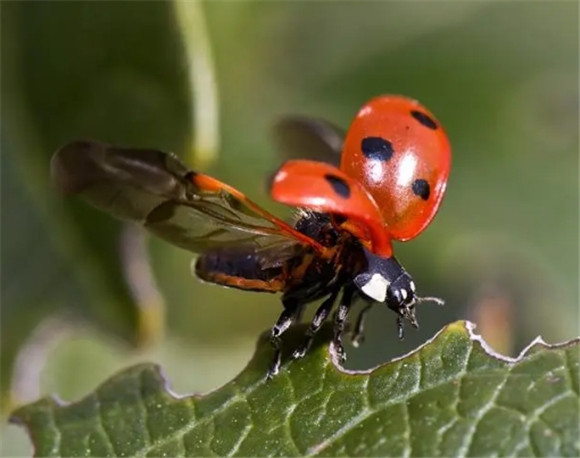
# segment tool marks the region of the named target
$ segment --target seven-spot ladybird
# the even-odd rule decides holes
[[[354,325],[353,343],[361,342],[365,315],[374,302],[384,303],[396,313],[399,336],[403,336],[403,319],[416,327],[415,306],[424,299],[442,303],[439,298],[417,297],[415,283],[393,255],[391,240],[409,240],[425,229],[435,215],[443,197],[450,167],[450,147],[444,131],[433,115],[417,102],[400,96],[384,96],[373,99],[360,110],[345,137],[338,128],[322,120],[296,117],[283,120],[277,127],[278,141],[289,157],[303,152],[311,157],[321,154],[324,161],[292,159],[284,163],[274,176],[270,187],[273,200],[299,208],[295,224],[290,225],[264,210],[234,188],[209,176],[191,171],[172,154],[154,150],[120,148],[94,142],[78,141],[66,145],[56,152],[51,163],[53,180],[63,192],[80,194],[93,205],[119,218],[139,222],[152,232],[175,245],[200,254],[195,263],[195,273],[202,280],[239,289],[282,293],[283,311],[270,333],[275,356],[267,377],[278,374],[281,360],[281,335],[300,317],[307,303],[323,299],[310,325],[304,342],[293,354],[293,358],[302,357],[310,347],[313,338],[341,295],[334,317],[334,347],[343,359],[342,335],[346,318],[354,301],[359,298],[367,303]]]

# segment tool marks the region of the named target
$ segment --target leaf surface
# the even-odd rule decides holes
[[[26,425],[38,456],[374,456],[486,456],[491,455],[550,456],[576,456],[580,453],[578,441],[579,396],[578,392],[579,340],[551,346],[537,339],[518,358],[512,359],[493,354],[473,331],[471,323],[457,322],[446,327],[429,342],[415,351],[367,372],[346,372],[334,363],[333,347],[327,345],[331,330],[326,326],[310,354],[302,360],[286,364],[275,379],[268,382],[264,376],[272,355],[266,336],[262,337],[253,359],[240,375],[220,389],[204,395],[178,397],[171,393],[159,368],[149,364],[134,366],[114,376],[81,401],[69,404],[46,398],[17,410],[11,419]],[[288,334],[293,344],[299,342],[304,328],[299,327]]]

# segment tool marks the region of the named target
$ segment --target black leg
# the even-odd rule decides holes
[[[325,320],[328,316],[333,306],[339,291],[335,291],[323,302],[317,310],[311,323],[306,333],[306,338],[303,344],[295,350],[292,356],[295,359],[302,358],[307,352],[311,346],[315,335],[318,331]]]
[[[296,317],[301,311],[303,307],[297,303],[293,302],[284,304],[284,309],[276,323],[271,330],[271,335],[270,340],[275,352],[273,361],[267,373],[267,378],[270,379],[277,375],[280,368],[282,352],[281,349],[281,341],[280,337],[291,325],[295,321]]]
[[[403,317],[400,315],[398,315],[397,318],[397,324],[398,338],[401,340],[405,339],[404,338],[404,326]]]
[[[351,340],[353,347],[359,347],[364,341],[364,326],[366,318],[373,305],[374,304],[370,303],[365,306],[361,311],[358,316],[355,327],[352,334]]]
[[[407,318],[411,325],[415,328],[419,328],[419,325],[415,316],[415,311],[414,307],[409,310]]]
[[[344,290],[341,300],[334,319],[334,333],[333,344],[342,363],[346,360],[346,356],[342,342],[342,334],[344,329],[345,321],[352,303],[355,290],[352,286],[347,286]]]

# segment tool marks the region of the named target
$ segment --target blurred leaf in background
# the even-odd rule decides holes
[[[188,133],[187,87],[182,68],[181,52],[170,6],[161,4],[133,5],[129,3],[107,4],[13,3],[4,4],[2,21],[3,97],[2,143],[3,159],[3,204],[4,212],[2,238],[3,299],[2,318],[2,386],[7,387],[15,352],[37,324],[51,314],[72,312],[97,324],[111,334],[132,343],[151,338],[140,327],[140,314],[128,290],[119,259],[121,225],[76,202],[63,202],[49,182],[47,167],[52,151],[71,138],[99,138],[113,143],[155,145],[178,150],[183,149]]]
[[[550,343],[578,335],[578,8],[574,2],[236,2],[201,2],[214,57],[222,118],[220,157],[207,171],[237,187],[271,209],[262,180],[278,162],[268,129],[281,114],[292,113],[323,117],[345,128],[362,103],[380,93],[401,93],[419,99],[439,118],[450,136],[454,155],[452,172],[443,208],[429,229],[416,240],[396,247],[398,257],[415,278],[422,293],[445,297],[445,309],[426,306],[417,311],[422,328],[398,343],[392,313],[379,307],[373,309],[365,345],[359,350],[347,349],[350,367],[368,367],[415,348],[451,320],[468,316],[476,319],[493,347],[514,355],[539,333]],[[66,399],[82,395],[115,370],[137,360],[152,360],[164,366],[177,391],[206,390],[232,377],[250,356],[255,335],[272,324],[281,308],[275,296],[227,290],[195,282],[189,272],[191,255],[157,240],[148,241],[155,278],[167,306],[165,339],[147,352],[136,353],[121,343],[143,340],[141,317],[125,280],[126,274],[119,256],[123,226],[74,199],[61,199],[48,182],[48,162],[54,149],[78,137],[137,147],[152,147],[187,155],[192,125],[187,61],[171,3],[95,2],[11,2],[2,4],[2,388],[6,400],[14,360],[34,328],[41,336],[61,335],[61,341],[43,346],[40,393],[57,392]],[[20,367],[34,367],[38,351],[21,353]],[[15,442],[9,453],[26,453]]]

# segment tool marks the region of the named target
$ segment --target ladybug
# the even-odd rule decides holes
[[[352,336],[355,346],[362,341],[365,317],[374,303],[383,303],[396,313],[398,334],[402,339],[404,320],[416,328],[415,306],[425,300],[443,304],[440,298],[418,296],[412,278],[393,255],[392,240],[408,241],[423,231],[435,216],[444,194],[450,168],[451,152],[446,134],[434,116],[418,102],[401,96],[388,95],[374,98],[362,107],[345,135],[339,128],[321,119],[290,117],[281,121],[276,128],[278,142],[287,159],[271,179],[270,193],[273,200],[298,208],[295,222],[289,224],[263,209],[234,188],[212,177],[188,169],[175,155],[156,150],[122,148],[89,141],[77,141],[65,145],[54,154],[51,163],[52,179],[62,192],[82,195],[91,204],[121,219],[137,222],[156,235],[179,247],[199,254],[193,267],[197,277],[204,281],[233,288],[282,294],[283,311],[270,332],[275,355],[266,377],[271,378],[279,372],[281,361],[281,336],[301,315],[308,303],[322,300],[307,331],[303,344],[293,352],[292,358],[304,357],[312,343],[313,337],[338,302],[334,316],[334,347],[341,360],[345,358],[342,340],[346,320],[354,301],[366,302],[356,321]],[[308,159],[293,159],[297,152]]]

